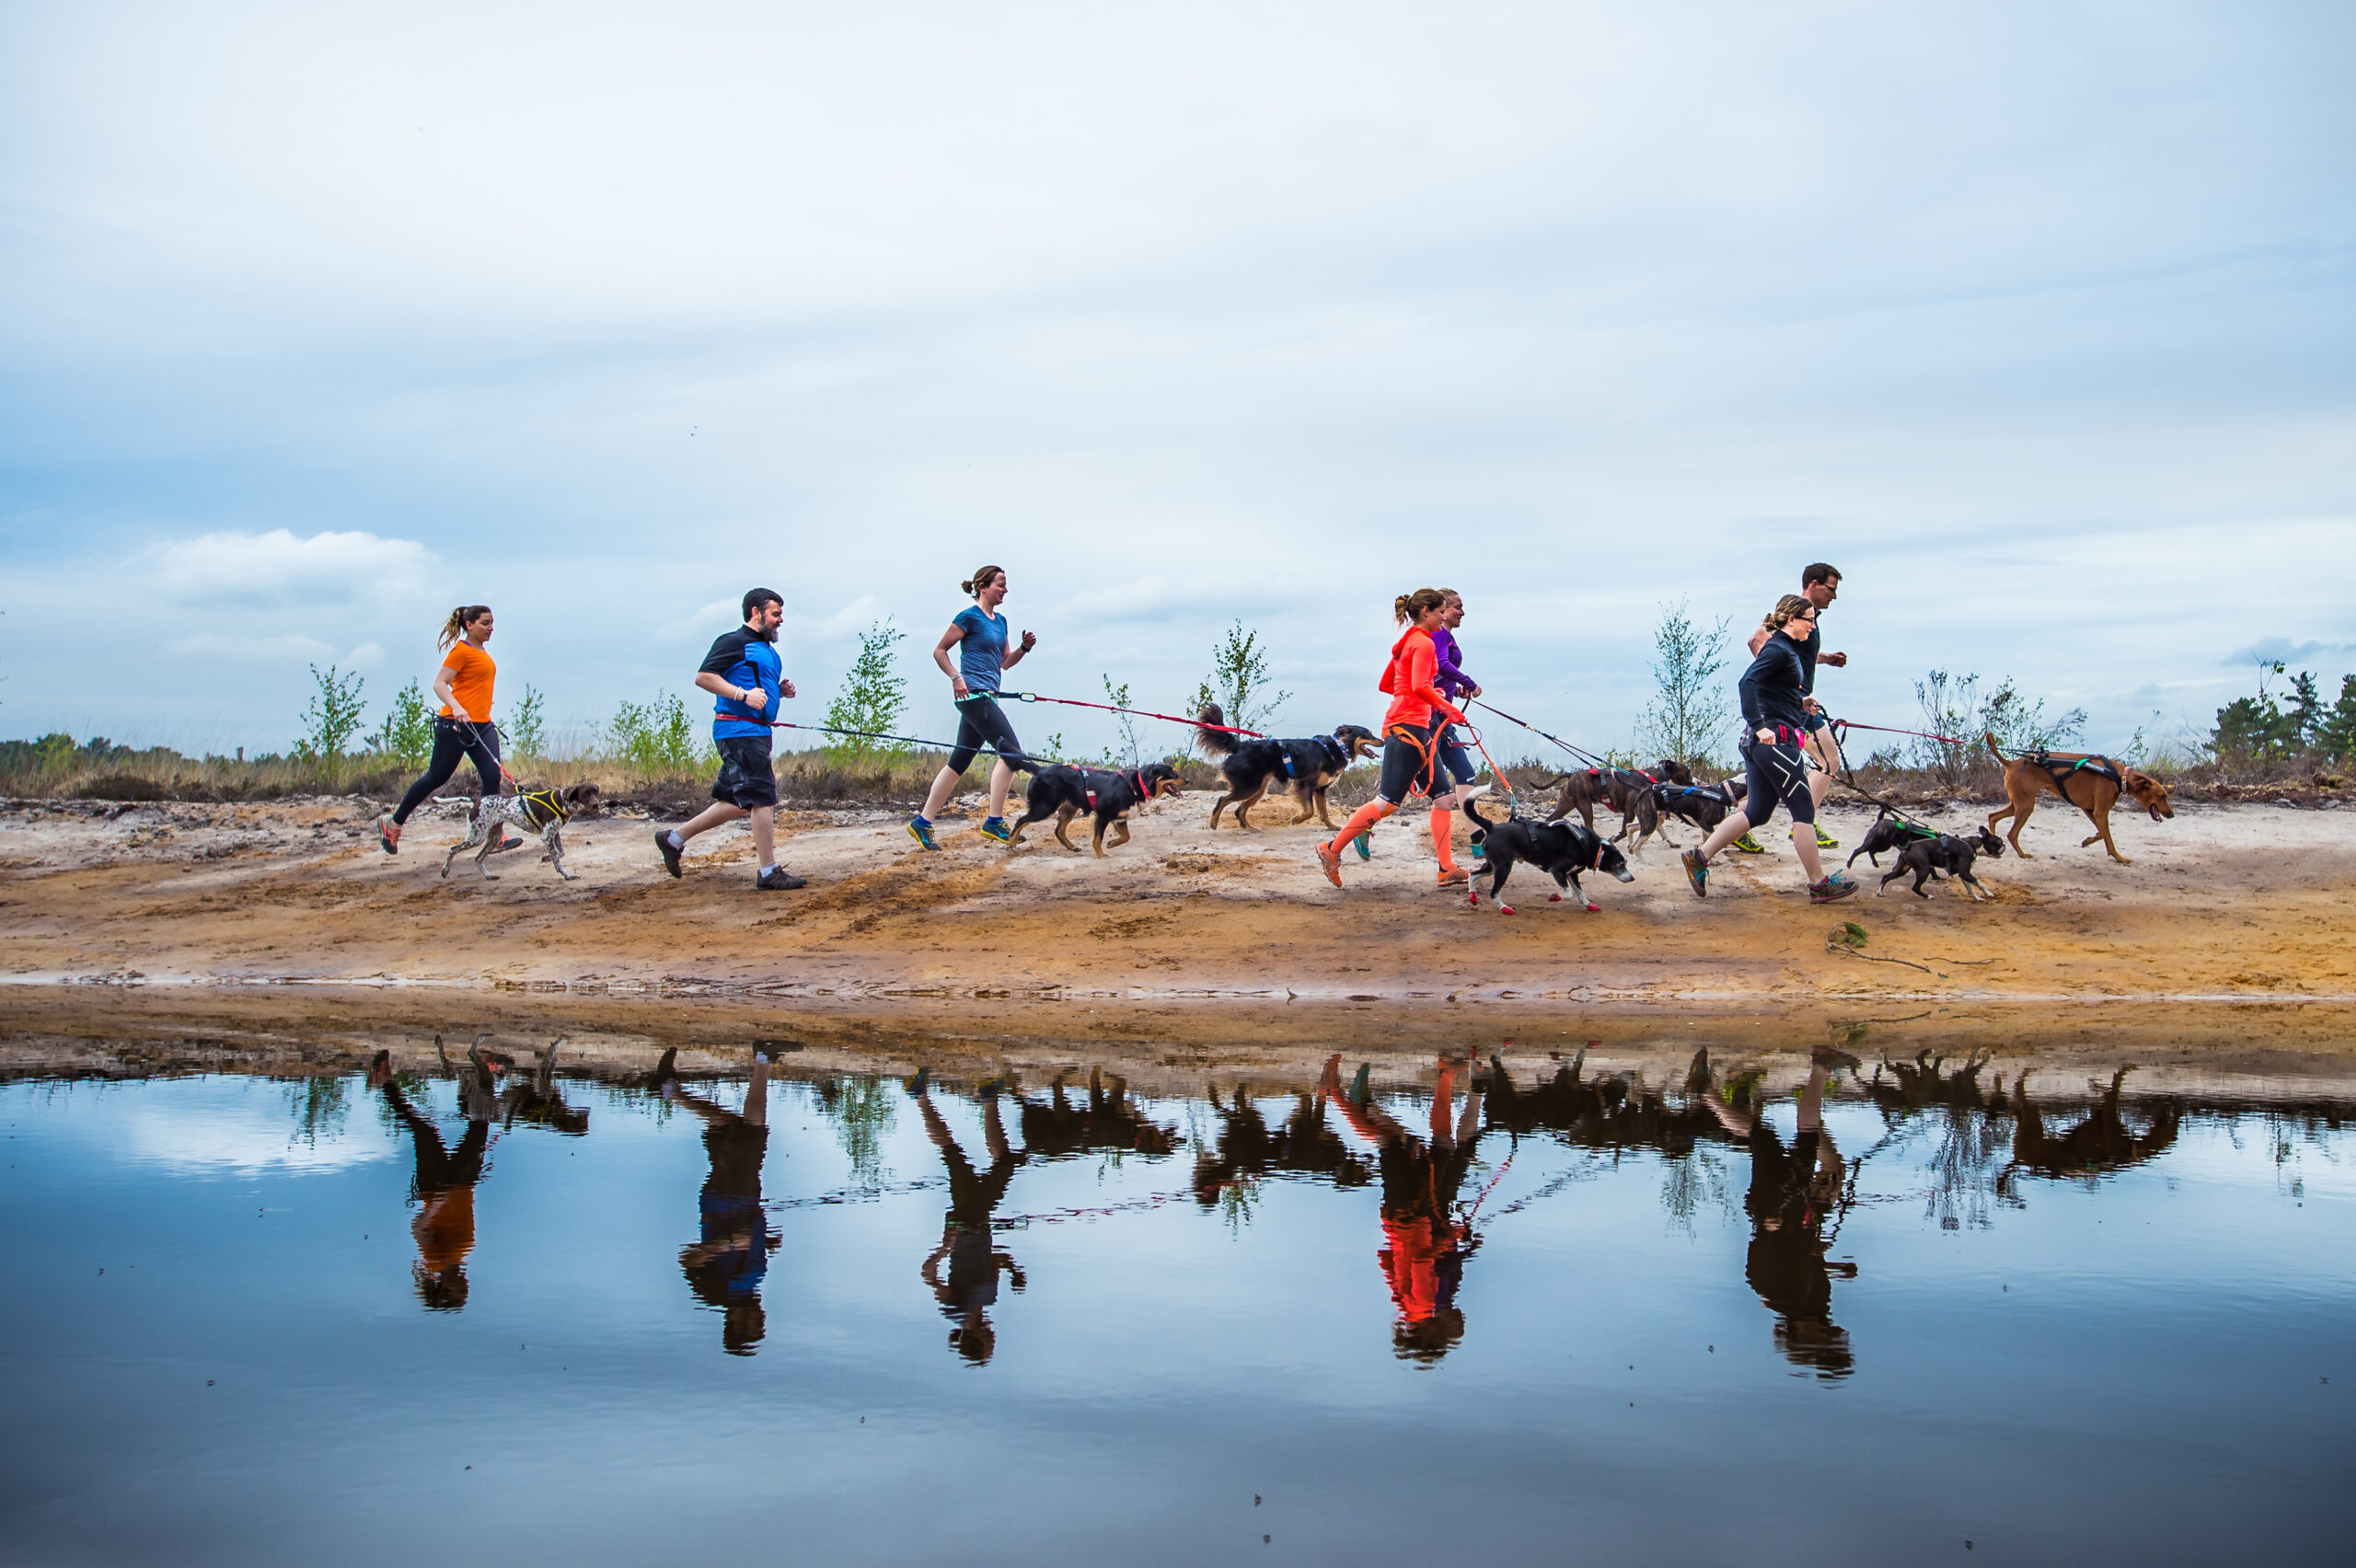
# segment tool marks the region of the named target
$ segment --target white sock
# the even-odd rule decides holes
[[[683,850],[685,842],[676,828],[666,833],[666,839],[669,845],[675,851]]]
[[[759,867],[758,875],[766,876],[778,868],[772,863]]]

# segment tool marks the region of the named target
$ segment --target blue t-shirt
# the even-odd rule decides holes
[[[998,692],[1003,671],[1003,657],[1009,643],[1008,623],[1002,615],[987,614],[976,604],[960,612],[952,622],[964,632],[960,647],[960,672],[971,693]]]
[[[757,688],[766,694],[766,706],[760,709],[716,697],[712,731],[715,740],[770,735],[772,721],[778,716],[782,675],[781,661],[774,643],[742,627],[718,638],[699,671],[722,675],[730,685],[745,689]]]

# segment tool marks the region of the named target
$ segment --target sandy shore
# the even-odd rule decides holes
[[[261,805],[13,804],[0,811],[0,976],[18,986],[106,982],[157,987],[300,984],[633,997],[757,997],[814,1014],[847,1006],[929,1001],[1623,1006],[1794,1009],[1862,1002],[2191,1004],[2356,1000],[2349,894],[2356,885],[2356,812],[2189,805],[2168,823],[2122,816],[2113,826],[2131,866],[2081,847],[2083,817],[2040,811],[2024,837],[2038,858],[1981,862],[1994,902],[1970,904],[1951,882],[1919,901],[1900,882],[1829,910],[1807,905],[1787,840],[1760,857],[1722,857],[1709,900],[1696,901],[1660,840],[1636,859],[1634,883],[1589,877],[1592,915],[1523,868],[1511,889],[1515,916],[1441,892],[1421,812],[1379,827],[1371,863],[1348,860],[1343,892],[1326,885],[1311,860],[1315,827],[1208,831],[1207,801],[1189,798],[1144,812],[1131,844],[1103,859],[1064,852],[1045,836],[1011,853],[949,822],[941,854],[916,851],[894,817],[810,813],[788,818],[781,859],[813,882],[800,894],[756,894],[748,834],[724,829],[696,843],[683,881],[663,874],[645,820],[579,822],[567,835],[574,882],[561,883],[532,847],[494,859],[502,880],[480,882],[466,861],[445,882],[441,848],[459,836],[455,820],[419,817],[398,858],[376,850],[365,802],[331,801]],[[1828,951],[1826,934],[1846,918],[1870,932],[1863,955]],[[1830,830],[1854,843],[1867,815],[1835,808]],[[1959,806],[1932,820],[1966,822],[1976,809]]]

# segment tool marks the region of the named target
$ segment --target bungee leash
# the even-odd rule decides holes
[[[1213,731],[1255,738],[1265,738],[1265,732],[1237,726],[1207,724],[1200,721],[1156,711],[1079,699],[1061,698],[1031,692],[1007,691],[996,695],[1029,703],[1049,703],[1142,716]]]
[[[1900,734],[1934,740],[1946,744],[1968,745],[1972,743],[1953,737],[1934,733],[1891,727],[1871,725],[1845,720],[1829,721],[1836,729],[1854,729]]]
[[[864,732],[820,724],[808,724],[780,721],[769,721],[769,727],[824,732],[858,738],[884,740],[946,753],[956,750],[954,744],[875,732]],[[997,755],[1007,755],[989,745],[976,745],[976,752]],[[1027,761],[1039,761],[1026,753],[1017,753]]]

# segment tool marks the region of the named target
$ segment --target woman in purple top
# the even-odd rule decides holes
[[[1431,830],[1435,849],[1442,868],[1441,885],[1468,881],[1469,873],[1454,869],[1449,847],[1453,829],[1455,809],[1477,794],[1472,785],[1478,772],[1452,726],[1444,726],[1437,738],[1439,767],[1455,781],[1451,790],[1432,799]],[[1461,668],[1461,651],[1452,632],[1465,616],[1462,596],[1452,589],[1441,589],[1445,599],[1440,626],[1433,635],[1438,662],[1436,684],[1444,695],[1461,707],[1467,698],[1479,696],[1482,688]],[[1475,845],[1473,853],[1478,857],[1482,847]]]

